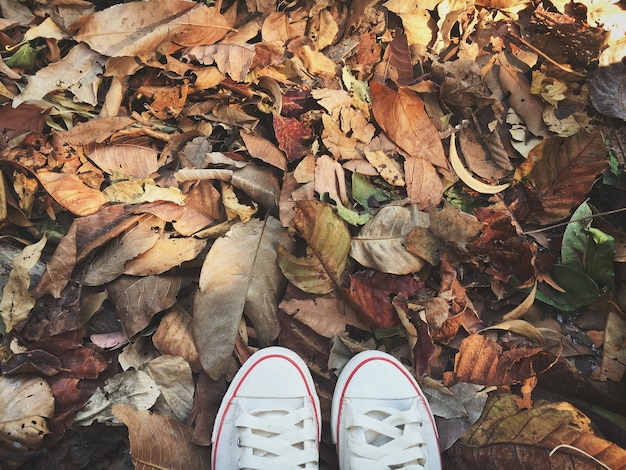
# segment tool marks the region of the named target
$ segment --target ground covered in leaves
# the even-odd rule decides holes
[[[620,3],[500,0],[349,1],[253,0],[206,2],[159,0],[120,3],[104,0],[0,0],[0,129],[0,241],[2,342],[0,360],[0,462],[3,468],[208,468],[211,426],[229,379],[255,349],[277,343],[301,354],[314,374],[326,423],[337,372],[356,351],[377,348],[393,353],[415,372],[437,417],[445,468],[626,468],[626,220],[625,133],[626,107],[626,15]],[[326,424],[320,453],[323,468],[338,468]]]

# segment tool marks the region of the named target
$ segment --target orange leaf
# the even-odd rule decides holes
[[[444,168],[448,167],[443,147],[437,130],[424,110],[424,103],[416,93],[406,88],[400,88],[398,92],[376,82],[370,82],[370,89],[372,96],[372,112],[378,124],[391,139],[409,155],[415,157],[420,157],[439,167]]]
[[[74,214],[80,216],[86,216],[94,213],[104,204],[109,200],[99,191],[86,186],[77,175],[66,173],[58,173],[45,170],[39,170],[36,175],[45,190],[62,206]]]

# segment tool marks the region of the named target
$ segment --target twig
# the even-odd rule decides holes
[[[596,218],[596,217],[608,215],[626,211],[626,208],[622,208],[609,211],[597,213],[590,216],[572,220],[534,230],[528,231],[524,231],[523,234],[525,235],[542,232],[570,224],[570,223],[579,222]]]

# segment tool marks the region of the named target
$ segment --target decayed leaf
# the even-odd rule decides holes
[[[138,410],[148,410],[154,405],[160,394],[158,387],[152,378],[145,372],[138,370],[131,369],[115,375],[106,381],[103,388],[98,388],[81,411],[76,416],[76,423],[83,426],[90,426],[94,421],[106,423],[118,423],[117,419],[112,410],[112,406],[121,404],[129,405]]]
[[[30,77],[28,84],[20,95],[14,98],[13,103],[14,108],[25,101],[41,99],[50,92],[57,90],[67,90],[73,93],[77,101],[87,103],[93,106],[97,105],[97,94],[100,82],[100,76],[103,72],[104,58],[99,54],[91,50],[87,46],[79,44],[71,49],[66,57],[39,70],[34,76]]]
[[[60,204],[74,214],[81,216],[90,215],[96,212],[101,206],[107,202],[106,197],[99,191],[91,188],[84,184],[76,174],[54,172],[47,170],[41,170],[36,173],[38,179],[46,191]]]
[[[478,466],[485,468],[512,468],[518,466],[521,461],[530,468],[555,469],[597,469],[601,466],[605,468],[623,468],[626,464],[626,451],[616,445],[597,436],[588,418],[567,402],[552,403],[548,402],[538,402],[529,410],[521,410],[517,407],[515,395],[509,394],[489,398],[481,417],[449,452],[455,465],[460,468],[470,468]]]
[[[31,282],[30,271],[37,263],[48,238],[44,236],[40,241],[24,248],[20,254],[13,259],[13,269],[9,274],[7,283],[4,287],[0,301],[0,314],[4,323],[5,331],[10,332],[17,323],[26,319],[29,313],[35,304],[35,299],[29,291]]]
[[[136,467],[146,470],[154,470],[167,468],[172,470],[203,469],[210,467],[210,455],[207,447],[198,446],[192,443],[193,430],[169,416],[142,410],[136,410],[130,406],[121,404],[113,406],[113,412],[120,422],[124,423],[128,427],[131,448],[130,453]]]
[[[420,271],[425,264],[424,260],[410,253],[406,248],[406,239],[413,226],[427,226],[427,220],[426,215],[414,209],[396,206],[384,206],[370,221],[365,224],[357,236],[353,237],[351,244],[350,256],[363,265],[386,273],[397,274],[408,274]]]
[[[24,375],[0,377],[0,457],[5,457],[9,459],[17,454],[36,450],[41,446],[44,436],[49,433],[46,418],[52,418],[54,411],[54,399],[50,388],[46,381],[41,378]]]
[[[157,385],[167,406],[163,403],[160,408],[169,408],[168,411],[177,419],[184,423],[191,411],[194,391],[194,382],[190,365],[185,359],[179,356],[163,355],[155,358],[147,364],[146,370]]]
[[[158,155],[159,153],[156,149],[129,144],[121,145],[99,144],[101,145],[90,145],[85,150],[86,155],[101,169],[109,174],[120,173],[140,179],[149,177],[159,169]]]
[[[83,284],[90,286],[95,286],[104,284],[111,281],[123,273],[124,273],[126,262],[133,259],[153,247],[158,240],[165,225],[165,221],[154,216],[145,216],[136,226],[130,229],[122,236],[118,238],[107,246],[106,250],[95,258],[89,267],[83,278]]]
[[[455,208],[446,201],[440,210],[432,209],[429,211],[430,229],[437,237],[448,243],[452,243],[462,248],[479,234],[484,225],[474,216]]]
[[[345,275],[347,259],[350,248],[350,234],[344,221],[337,216],[329,205],[317,201],[304,200],[296,202],[294,223],[299,233],[307,243],[306,256],[298,257],[292,254],[284,247],[279,247],[278,251],[280,268],[287,279],[293,284],[305,292],[321,294],[326,294],[338,289]]]
[[[242,314],[246,315],[254,325],[260,345],[267,346],[275,339],[279,332],[277,313],[278,298],[284,285],[284,280],[276,263],[276,247],[287,243],[288,237],[287,232],[276,219],[269,217],[264,221],[252,220],[246,224],[236,223],[225,236],[216,240],[206,258],[200,275],[199,288],[194,299],[193,332],[203,368],[215,380],[223,376],[229,367]]]
[[[180,277],[173,275],[139,277],[121,276],[107,286],[110,300],[115,306],[116,313],[120,319],[128,337],[132,337],[148,325],[155,314],[172,306],[175,302],[182,281]],[[155,296],[156,291],[159,295]]]
[[[531,151],[530,157],[516,169],[515,179],[522,182],[536,197],[543,209],[532,211],[528,219],[528,223],[548,224],[561,220],[569,215],[573,207],[577,207],[591,189],[597,175],[602,173],[608,166],[605,145],[600,134],[581,131],[569,138],[551,137],[545,139]]]
[[[400,165],[389,157],[382,151],[376,151],[374,152],[365,150],[364,154],[369,163],[374,167],[385,181],[394,186],[404,186],[405,182]]]
[[[372,112],[378,124],[392,140],[410,156],[423,158],[436,166],[443,168],[448,167],[443,148],[438,132],[430,120],[424,109],[424,103],[414,91],[403,87],[397,92],[376,82],[370,82],[370,89],[372,96]]]
[[[167,239],[160,239],[149,249],[133,259],[126,262],[124,269],[124,274],[135,276],[144,276],[161,274],[187,261],[195,259],[199,253],[203,250],[208,241],[194,238],[169,238]]]

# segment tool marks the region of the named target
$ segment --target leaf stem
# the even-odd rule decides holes
[[[580,222],[587,220],[593,219],[600,216],[604,216],[626,211],[626,207],[604,212],[597,213],[590,216],[577,219],[575,219],[549,226],[538,229],[528,231],[524,231],[523,234],[526,235],[546,231],[563,226],[565,226],[571,223]]]

